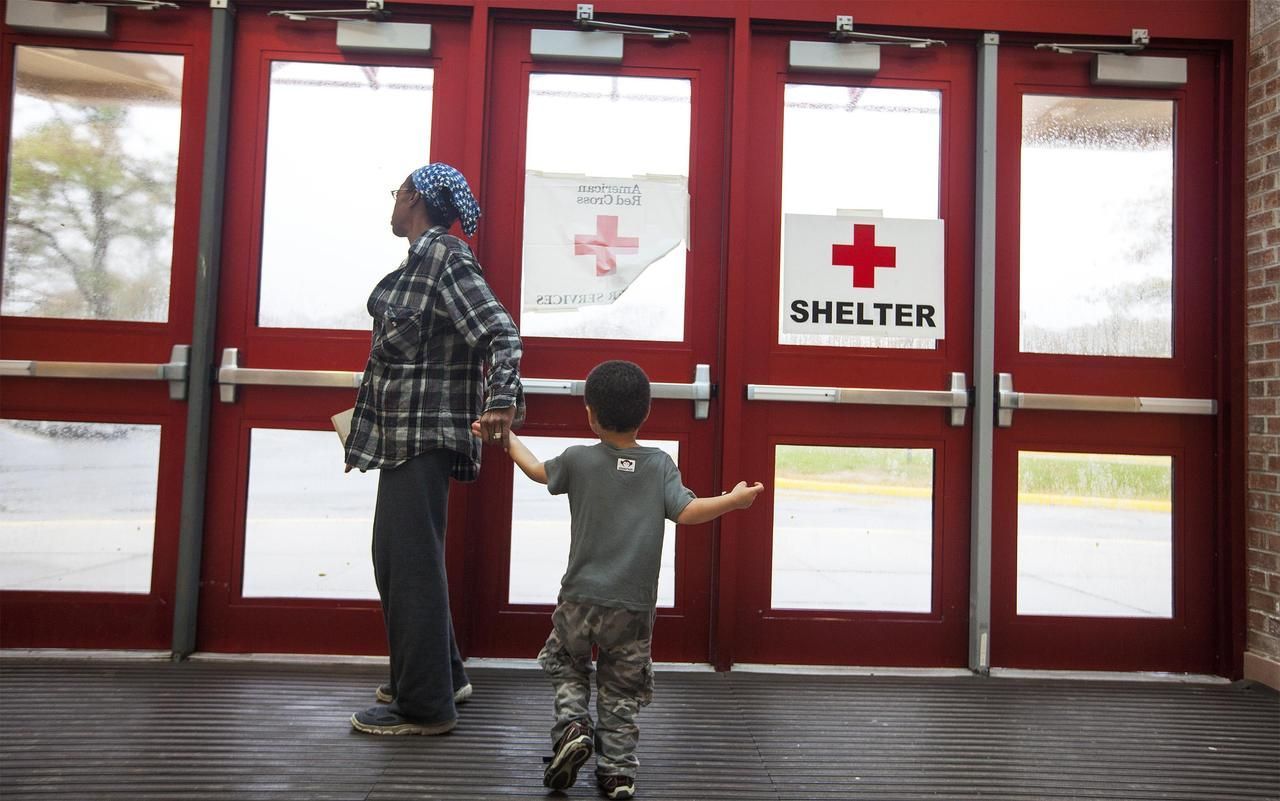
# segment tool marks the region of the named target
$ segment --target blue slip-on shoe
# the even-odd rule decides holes
[[[350,720],[352,727],[358,731],[371,734],[402,735],[439,735],[450,731],[458,725],[456,719],[435,723],[424,723],[413,721],[389,710],[386,706],[375,706],[353,714]]]
[[[395,697],[390,684],[382,684],[375,690],[375,697],[378,702],[383,703],[390,703],[394,701]],[[455,704],[460,704],[465,702],[471,697],[473,690],[472,685],[468,683],[454,692],[454,700]]]

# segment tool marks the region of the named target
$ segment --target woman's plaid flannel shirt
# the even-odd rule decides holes
[[[451,475],[462,482],[478,477],[482,444],[471,434],[470,424],[486,410],[515,406],[517,422],[524,418],[524,400],[518,372],[523,348],[514,322],[482,277],[482,270],[467,245],[437,225],[413,241],[406,262],[380,281],[367,301],[373,321],[372,348],[360,386],[346,449],[346,463],[362,470],[394,467],[427,450],[443,448],[454,452]]]

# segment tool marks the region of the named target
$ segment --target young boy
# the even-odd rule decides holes
[[[609,799],[633,799],[638,761],[635,752],[639,734],[634,718],[652,700],[651,640],[665,519],[684,525],[704,524],[733,509],[749,508],[764,486],[739,482],[730,493],[698,500],[683,484],[677,467],[662,449],[638,446],[635,436],[649,414],[650,390],[648,378],[635,363],[609,360],[592,369],[585,384],[586,418],[600,442],[591,446],[574,446],[543,464],[511,433],[508,454],[529,478],[547,485],[550,494],[568,494],[571,514],[571,546],[551,633],[538,659],[555,686],[555,723],[552,729],[553,751],[544,773],[544,786],[560,791],[572,786],[595,745],[599,748],[596,775],[600,791]],[[589,709],[592,644],[598,648],[597,727],[594,732]]]

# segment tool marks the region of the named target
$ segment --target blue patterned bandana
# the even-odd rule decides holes
[[[434,219],[447,227],[455,220],[460,220],[463,231],[469,236],[474,234],[481,211],[463,175],[452,166],[442,163],[431,163],[414,171],[411,175],[413,186],[432,210]]]

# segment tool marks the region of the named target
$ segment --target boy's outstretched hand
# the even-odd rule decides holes
[[[684,525],[696,525],[711,521],[732,510],[749,508],[764,489],[764,485],[759,482],[749,485],[744,481],[740,481],[730,490],[718,496],[703,498],[695,498],[688,503],[677,519],[677,523]]]
[[[727,493],[734,509],[744,509],[750,507],[758,496],[763,492],[764,486],[760,481],[748,486],[745,481],[739,481],[732,490]]]

